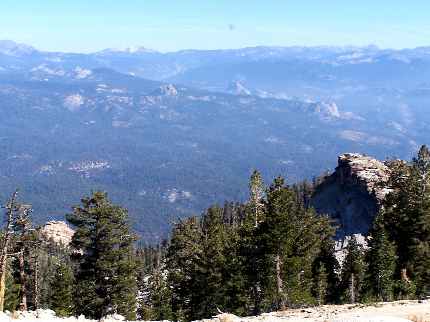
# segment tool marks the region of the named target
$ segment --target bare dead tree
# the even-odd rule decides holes
[[[17,245],[18,245],[18,259],[19,265],[20,287],[21,287],[20,294],[20,299],[19,310],[26,311],[28,307],[27,302],[28,297],[27,280],[26,266],[25,265],[28,260],[26,261],[25,257],[28,253],[28,243],[30,242],[30,238],[29,233],[31,229],[31,225],[30,214],[32,210],[31,205],[20,205],[18,209],[18,214],[15,225],[15,231],[19,238]]]
[[[37,255],[35,256],[34,273],[33,287],[34,297],[34,310],[40,309],[39,308],[39,294],[40,290],[39,283],[39,260]]]
[[[5,207],[6,209],[6,225],[3,231],[3,237],[1,242],[0,253],[0,311],[4,311],[4,305],[6,286],[7,260],[8,255],[8,251],[11,239],[14,232],[14,228],[15,220],[14,216],[17,210],[18,206],[17,202],[18,190],[16,190],[12,195],[9,201]]]
[[[19,310],[22,311],[26,311],[27,309],[27,296],[26,283],[25,264],[24,255],[24,251],[25,250],[21,249],[18,255],[19,265],[20,275],[19,273],[20,279],[20,299]]]

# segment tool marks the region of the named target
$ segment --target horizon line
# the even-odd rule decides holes
[[[0,39],[0,43],[9,42],[19,46],[26,46],[38,52],[51,53],[76,54],[94,54],[111,51],[112,52],[120,52],[133,54],[141,51],[143,52],[164,54],[175,53],[190,51],[230,51],[259,48],[267,48],[280,49],[297,48],[318,49],[316,48],[327,49],[331,48],[338,49],[368,49],[373,48],[379,50],[390,50],[395,51],[412,50],[430,48],[430,44],[421,46],[409,47],[401,47],[397,48],[391,47],[384,47],[370,43],[366,45],[350,45],[352,44],[344,45],[265,45],[257,44],[253,46],[218,48],[205,49],[201,48],[188,48],[173,50],[168,50],[164,51],[146,47],[144,46],[136,46],[132,45],[127,47],[107,47],[92,51],[78,51],[56,50],[49,50],[41,49],[36,46],[29,44],[30,43],[19,42],[9,39]]]

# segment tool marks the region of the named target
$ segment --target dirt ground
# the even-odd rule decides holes
[[[386,303],[380,303],[369,305],[329,305],[312,308],[291,310],[269,313],[254,317],[241,318],[228,314],[222,314],[213,319],[203,321],[226,322],[279,322],[283,321],[288,322],[367,322],[406,322],[410,321],[417,322],[430,322],[430,300],[421,302],[415,301],[401,301]]]

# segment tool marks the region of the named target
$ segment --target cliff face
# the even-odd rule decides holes
[[[338,165],[333,174],[325,178],[322,183],[318,186],[312,198],[311,204],[319,214],[327,214],[338,221],[339,226],[338,237],[354,234],[363,234],[367,233],[371,226],[374,218],[379,209],[381,203],[388,191],[382,184],[388,180],[389,170],[384,163],[372,158],[358,154],[349,153],[341,155],[338,159]]]

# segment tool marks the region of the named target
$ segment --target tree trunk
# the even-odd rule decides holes
[[[278,306],[280,310],[285,310],[286,308],[285,298],[283,290],[283,282],[281,274],[281,265],[282,267],[281,258],[278,252],[275,258],[276,270],[276,284],[277,288]]]
[[[18,191],[15,191],[12,196],[9,203],[6,207],[7,211],[7,222],[5,230],[5,234],[2,242],[0,256],[0,312],[4,312],[4,306],[6,285],[7,263],[7,259],[8,249],[11,237],[13,233],[13,214],[15,210],[16,206],[16,202]]]
[[[39,266],[39,262],[37,257],[35,257],[34,272],[34,279],[33,283],[34,293],[34,310],[37,310],[39,307],[39,283],[38,278]]]
[[[4,310],[4,306],[6,283],[6,272],[7,268],[6,261],[2,263],[1,267],[0,286],[0,311],[3,312]]]
[[[253,311],[253,315],[255,315],[255,316],[260,314],[260,282],[257,264],[256,253],[257,249],[255,248],[254,247],[254,252],[252,256],[251,262],[252,268],[253,281],[252,286],[252,295],[254,303]]]
[[[252,288],[253,298],[254,300],[253,315],[258,315],[260,313],[259,304],[258,288],[255,282]]]
[[[18,255],[20,274],[20,285],[21,283],[20,290],[20,296],[21,300],[19,306],[19,310],[22,311],[26,311],[27,309],[27,297],[26,284],[25,267],[24,254],[23,250],[21,250]]]
[[[351,274],[350,289],[350,301],[351,303],[355,303],[355,277],[354,273]]]
[[[402,268],[401,271],[401,280],[404,281],[409,284],[411,282],[407,274],[407,270],[406,268]]]

